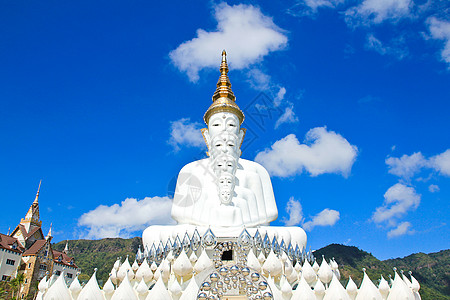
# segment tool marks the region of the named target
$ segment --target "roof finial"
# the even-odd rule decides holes
[[[229,78],[227,74],[229,69],[228,68],[226,56],[226,52],[224,49],[222,52],[222,59],[220,67],[220,71],[221,75],[217,83],[217,87],[215,92],[212,97],[213,101],[214,102],[221,98],[226,98],[230,100],[235,101],[235,97],[231,89],[231,84]]]
[[[41,179],[39,185],[36,195],[35,199],[33,203],[34,204],[38,204],[38,201],[40,189],[42,180]]]
[[[66,254],[68,254],[69,250],[68,245],[68,240],[66,240],[66,244],[64,250],[62,251]]]
[[[231,84],[228,75],[228,68],[226,56],[226,52],[224,49],[222,52],[222,60],[220,66],[220,72],[221,74],[217,83],[217,87],[212,97],[213,103],[208,109],[204,116],[204,120],[207,125],[209,120],[209,119],[214,113],[221,112],[230,112],[235,114],[239,119],[241,125],[244,120],[244,114],[240,109],[235,102],[236,98],[231,88]]]
[[[51,238],[52,238],[52,224],[51,222],[50,228],[46,237],[47,240]]]
[[[227,75],[229,69],[228,68],[226,56],[227,55],[225,50],[223,50],[222,53],[222,60],[220,68],[220,71],[222,75]]]

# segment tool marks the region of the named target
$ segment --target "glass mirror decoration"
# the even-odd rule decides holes
[[[272,243],[271,245],[270,239],[267,233],[266,232],[263,242],[263,249],[266,256],[269,254],[272,248]]]
[[[191,239],[190,246],[191,250],[195,252],[196,251],[200,248],[201,244],[201,238],[197,229],[196,228]]]
[[[187,232],[186,232],[183,239],[182,245],[183,249],[186,253],[187,255],[190,249],[190,238]]]
[[[285,244],[284,239],[282,239],[280,244],[279,246],[281,255],[283,251],[284,252],[287,253],[287,249]]]
[[[173,244],[173,249],[172,247],[173,253],[175,258],[178,257],[182,250],[182,244],[178,235],[177,236]]]
[[[150,258],[151,262],[155,262],[156,258],[156,248],[155,244],[152,244],[152,248],[151,246],[149,254],[149,260]]]
[[[205,233],[202,239],[202,246],[205,248],[210,248],[214,247],[217,243],[217,239],[209,227],[208,229]]]
[[[287,255],[288,257],[292,262],[295,258],[295,252],[294,248],[293,248],[291,243],[289,243],[289,245],[287,249]]]
[[[263,241],[261,236],[258,229],[257,231],[256,229],[256,232],[253,238],[253,243],[255,248],[259,251],[262,249],[263,245]]]
[[[157,263],[159,263],[163,260],[164,254],[164,246],[161,241],[158,246],[157,250],[156,251],[156,259]]]
[[[274,252],[277,256],[280,255],[280,248],[276,237],[275,235],[272,241],[272,248]]]
[[[172,242],[170,238],[168,238],[168,239],[165,246],[165,251],[166,255],[172,250],[172,246],[173,246]]]
[[[252,244],[252,238],[248,231],[244,228],[244,229],[241,233],[238,238],[238,245],[246,249],[250,248]]]

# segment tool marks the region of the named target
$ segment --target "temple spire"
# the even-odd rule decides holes
[[[68,245],[68,241],[66,241],[65,247],[63,251],[65,254],[68,254],[69,250]]]
[[[209,120],[209,119],[214,113],[221,112],[229,112],[235,114],[239,119],[241,125],[244,120],[244,115],[243,113],[235,102],[236,98],[231,88],[231,84],[228,75],[228,70],[229,72],[227,61],[226,52],[224,49],[222,52],[222,58],[220,66],[220,76],[216,86],[216,90],[211,98],[213,102],[206,112],[204,116],[204,120],[207,125]]]
[[[212,97],[214,102],[220,98],[227,98],[233,101],[235,101],[235,97],[233,92],[232,91],[231,87],[231,83],[228,76],[228,70],[229,72],[226,55],[226,51],[224,49],[222,52],[222,59],[220,67],[220,72],[221,74],[217,83],[217,87],[215,92]]]
[[[40,227],[42,223],[39,219],[40,219],[39,208],[39,204],[38,202],[40,189],[42,180],[41,180],[39,184],[38,190],[36,194],[35,200],[33,202],[24,218],[23,219],[22,218],[20,223],[25,226],[25,230],[26,229],[28,233],[30,230],[30,226],[38,226]]]
[[[39,186],[37,191],[35,199],[33,203],[34,204],[38,204],[38,201],[40,189],[42,181],[41,179],[39,185]]]
[[[222,53],[222,60],[220,70],[222,75],[227,75],[229,69],[228,68],[226,56],[227,55],[225,50],[223,50]]]
[[[46,240],[48,240],[52,238],[52,224],[51,222],[50,228],[46,237]]]

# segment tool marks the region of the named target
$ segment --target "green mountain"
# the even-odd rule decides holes
[[[134,263],[135,255],[140,244],[142,246],[142,241],[140,237],[136,237],[131,239],[109,238],[98,240],[73,240],[69,241],[69,255],[74,257],[77,265],[81,269],[81,273],[79,277],[80,281],[87,281],[94,272],[94,268],[98,268],[97,277],[100,286],[106,281],[113,266],[118,257],[123,257],[122,261],[128,254],[129,258],[130,264]],[[63,241],[56,244],[52,245],[53,249],[61,251],[64,249],[66,241]]]
[[[336,244],[332,244],[313,252],[319,264],[322,262],[322,255],[328,260],[334,257],[339,266],[342,284],[346,286],[349,275],[359,287],[363,276],[362,268],[366,268],[367,273],[371,279],[376,281],[381,275],[388,280],[389,276],[394,274],[393,267],[406,272],[411,271],[421,285],[420,293],[423,300],[450,300],[450,250],[445,250],[435,253],[426,254],[422,253],[413,254],[406,257],[381,261],[369,253],[355,247]],[[77,264],[82,270],[79,279],[84,281],[89,279],[93,272],[94,268],[98,268],[97,277],[100,284],[106,281],[115,261],[119,257],[125,258],[129,254],[130,265],[134,262],[135,254],[142,242],[141,238],[136,237],[131,239],[110,238],[99,240],[77,240],[69,241],[70,255],[74,256]],[[65,241],[53,245],[54,249],[62,251],[65,245]]]
[[[322,262],[322,255],[328,260],[334,257],[339,266],[342,282],[345,287],[350,275],[358,286],[361,282],[363,275],[362,269],[365,268],[368,275],[376,284],[381,275],[387,280],[389,275],[394,276],[393,268],[396,267],[398,271],[403,270],[406,274],[411,270],[413,275],[419,282],[421,286],[420,293],[423,300],[450,300],[450,250],[445,250],[435,253],[426,254],[422,253],[413,254],[403,258],[399,258],[380,261],[371,254],[352,246],[347,246],[336,244],[332,244],[313,252],[319,264]]]

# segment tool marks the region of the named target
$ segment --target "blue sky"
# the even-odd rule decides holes
[[[19,222],[34,199],[39,180],[43,179],[40,197],[41,218],[45,232],[53,221],[54,240],[113,236],[138,236],[148,224],[169,224],[170,196],[178,170],[188,162],[204,157],[205,148],[198,130],[215,89],[221,50],[227,48],[233,92],[247,117],[243,126],[249,130],[243,145],[243,158],[260,161],[271,174],[280,217],[273,225],[299,225],[308,229],[308,243],[314,250],[333,242],[355,245],[381,258],[404,256],[414,252],[431,252],[449,248],[450,149],[450,32],[449,5],[444,1],[387,0],[383,1],[306,0],[302,1],[208,2],[198,1],[154,4],[147,1],[93,1],[29,3],[1,1],[0,18],[0,186],[2,197],[0,231],[5,233]]]

